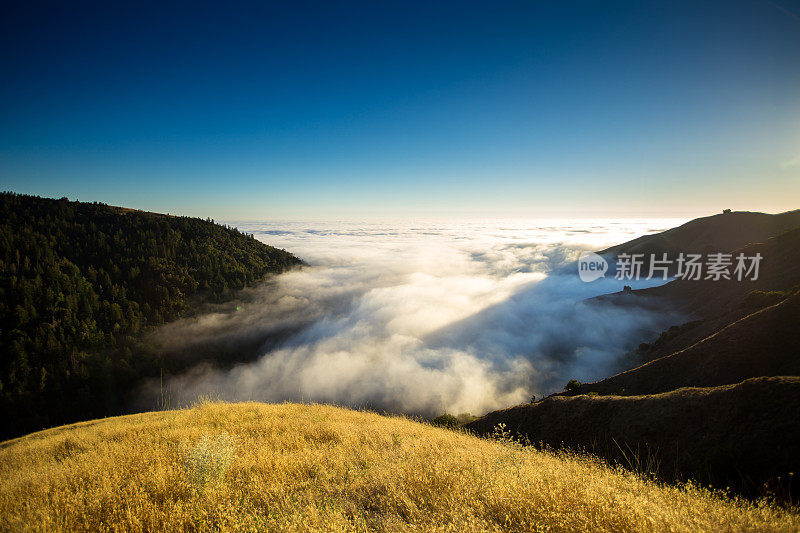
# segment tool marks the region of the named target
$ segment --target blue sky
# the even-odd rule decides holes
[[[800,9],[799,0],[695,2],[677,0],[660,2],[222,3],[4,3],[0,15],[0,187],[20,192],[108,203],[150,210],[231,219],[408,216],[694,216],[728,208],[777,212],[800,207]]]

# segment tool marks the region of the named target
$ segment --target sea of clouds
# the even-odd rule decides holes
[[[597,250],[682,223],[676,220],[473,220],[467,221],[363,222],[231,222],[265,243],[291,251],[308,265],[275,277],[260,286],[246,291],[239,302],[211,309],[195,317],[164,326],[152,337],[158,348],[179,357],[196,357],[191,371],[169,379],[167,386],[173,402],[184,405],[203,395],[233,400],[328,402],[432,417],[443,412],[479,414],[558,390],[570,379],[594,381],[621,369],[623,354],[682,318],[668,312],[621,306],[586,299],[621,290],[624,282],[610,278],[583,284],[573,264],[582,250]],[[147,383],[142,392],[144,403],[164,391],[161,383]],[[227,364],[208,364],[208,353],[235,354]],[[644,280],[627,284],[638,288],[664,282]]]

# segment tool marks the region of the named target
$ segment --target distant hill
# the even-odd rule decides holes
[[[666,480],[693,479],[722,488],[727,486],[751,494],[759,494],[766,483],[776,487],[792,483],[795,493],[800,488],[792,473],[800,472],[800,424],[796,421],[800,408],[800,377],[765,377],[747,380],[737,384],[706,388],[684,388],[656,395],[621,396],[551,396],[539,402],[493,412],[464,427],[481,435],[490,435],[498,424],[503,424],[511,432],[526,436],[532,443],[541,443],[557,448],[583,449],[628,467],[653,473]]]
[[[643,236],[598,252],[600,255],[625,253],[660,254],[666,252],[670,257],[681,252],[694,253],[729,252],[750,244],[762,242],[783,232],[800,226],[800,209],[778,214],[770,214],[755,212],[733,212],[698,218],[676,227],[657,234]]]
[[[242,288],[300,263],[292,254],[266,245],[234,229],[205,220],[143,212],[96,203],[84,203],[7,193],[0,194],[0,369],[0,437],[71,421],[120,413],[122,396],[135,380],[171,370],[139,343],[143,331],[186,314],[202,301],[223,301]]]
[[[657,339],[648,339],[634,355],[638,362],[646,362],[685,349],[760,308],[771,305],[784,298],[800,286],[800,228],[796,228],[757,244],[752,244],[733,251],[750,257],[760,253],[762,257],[758,280],[678,280],[656,287],[602,296],[597,300],[622,306],[645,306],[649,308],[679,310],[690,318],[688,324],[672,327]]]
[[[649,531],[700,532],[759,530],[796,531],[800,526],[797,509],[782,509],[764,501],[756,503],[728,499],[695,486],[667,487],[580,455],[523,449],[502,437],[492,441],[406,419],[319,405],[205,403],[190,409],[150,413],[86,422],[44,431],[0,444],[0,529],[11,531],[260,531],[280,532],[383,531],[467,532],[590,531],[636,532]],[[759,435],[743,436],[754,443]]]
[[[631,368],[669,356],[669,362],[695,355],[702,349],[707,354],[711,346],[718,346],[723,339],[739,338],[734,348],[740,358],[750,357],[749,370],[745,371],[741,361],[733,367],[722,357],[714,359],[716,367],[704,369],[704,373],[716,376],[715,381],[697,381],[698,373],[688,375],[687,365],[663,367],[667,360],[656,363],[663,373],[646,389],[636,387],[640,393],[670,391],[667,385],[652,389],[656,382],[671,383],[673,387],[733,383],[749,377],[800,373],[793,363],[792,350],[800,351],[796,336],[791,332],[798,319],[790,310],[796,309],[796,295],[784,305],[747,320],[742,319],[758,310],[775,304],[800,291],[800,226],[780,232],[769,238],[728,251],[750,257],[760,254],[762,258],[757,280],[678,280],[656,287],[601,296],[597,300],[625,307],[678,310],[689,316],[689,322],[671,327],[655,339],[646,339],[635,352],[629,354]],[[753,235],[766,231],[772,231],[794,222],[798,210],[778,215],[767,215],[752,213],[733,213],[699,219],[664,233],[680,236],[681,228],[693,228],[692,235],[713,235],[726,227],[721,221],[726,219],[755,224],[755,229],[746,225],[739,228],[741,235]],[[766,362],[775,360],[762,354],[767,346],[782,346],[783,370]],[[630,370],[625,379],[654,367]],[[630,243],[612,249],[629,247]],[[622,389],[615,384],[615,393]],[[711,365],[712,358],[703,362]]]
[[[637,295],[651,296],[666,300],[686,311],[701,317],[707,317],[719,315],[740,304],[743,298],[752,290],[769,291],[789,290],[800,283],[800,226],[761,242],[747,245],[732,251],[754,257],[758,252],[762,257],[757,280],[689,280],[676,280],[661,286],[632,292]]]

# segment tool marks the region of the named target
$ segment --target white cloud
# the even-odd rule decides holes
[[[205,393],[231,399],[326,401],[428,415],[445,411],[481,413],[557,389],[568,379],[594,380],[613,370],[620,354],[642,340],[645,331],[657,332],[677,318],[584,303],[583,299],[622,288],[614,279],[582,284],[576,273],[557,270],[584,249],[597,249],[675,225],[675,221],[501,221],[398,224],[336,223],[286,223],[238,224],[267,243],[289,249],[310,263],[309,267],[278,276],[269,283],[248,292],[237,313],[232,306],[165,326],[153,338],[163,349],[189,357],[220,347],[255,351],[252,362],[224,369],[201,365],[169,382],[174,397],[185,403]],[[153,394],[159,385],[151,384],[145,394]]]
[[[789,160],[784,162],[780,165],[782,169],[784,169],[800,165],[800,155]]]

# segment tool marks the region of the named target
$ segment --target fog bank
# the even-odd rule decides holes
[[[583,250],[601,248],[676,225],[679,221],[497,221],[390,223],[324,222],[232,223],[266,243],[292,251],[310,265],[277,277],[245,293],[239,305],[226,305],[199,316],[166,325],[153,336],[157,346],[170,353],[206,354],[221,350],[247,362],[230,366],[199,363],[189,372],[168,381],[173,400],[182,405],[204,394],[229,400],[289,401],[318,401],[430,416],[446,412],[478,414],[560,389],[568,379],[596,380],[617,369],[620,356],[650,335],[678,321],[678,317],[584,301],[590,297],[620,290],[623,283],[609,278],[586,284],[567,266]],[[160,384],[150,383],[143,388],[143,403],[157,395]]]

